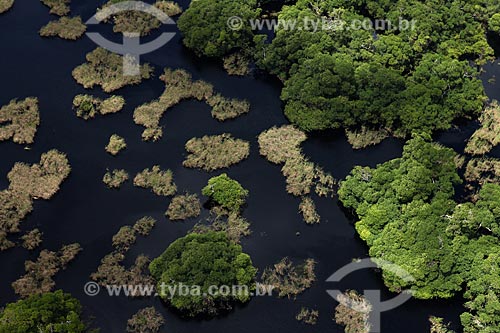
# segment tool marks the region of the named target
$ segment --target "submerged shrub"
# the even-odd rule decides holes
[[[70,0],[41,0],[41,2],[45,5],[50,8],[50,14],[59,15],[57,16],[62,16],[66,15],[70,13],[70,9],[69,4],[70,4]]]
[[[121,111],[125,104],[124,98],[120,96],[112,96],[108,98],[103,100],[94,96],[85,94],[81,94],[74,97],[73,102],[73,108],[76,110],[77,116],[86,120],[94,118],[98,114],[104,115],[114,113]]]
[[[63,39],[72,40],[76,40],[83,36],[87,28],[80,17],[61,17],[60,19],[53,21],[49,22],[46,26],[42,27],[40,31],[40,36],[45,37],[52,37],[56,36]]]
[[[355,131],[347,130],[346,128],[346,134],[348,141],[354,149],[362,149],[368,147],[372,145],[377,145],[389,136],[389,134],[385,129],[374,130],[363,126],[361,129]]]
[[[36,262],[31,261],[29,260],[25,262],[25,266],[26,274],[11,284],[15,292],[24,298],[32,295],[45,293],[51,291],[55,285],[53,278],[60,270],[64,270],[69,262],[71,262],[81,250],[80,245],[76,243],[63,246],[58,252],[54,252],[46,250],[42,250]]]
[[[119,152],[127,147],[127,145],[124,138],[121,137],[115,134],[113,134],[110,138],[109,142],[105,149],[107,152],[114,156],[116,156]]]
[[[173,198],[170,203],[166,214],[170,220],[184,220],[190,218],[199,216],[201,211],[201,204],[199,199],[196,194],[187,194],[182,195],[178,195]]]
[[[248,102],[235,99],[227,99],[218,94],[214,96],[213,86],[207,82],[199,80],[193,81],[191,74],[184,70],[173,70],[165,68],[164,73],[160,78],[166,85],[165,89],[161,96],[157,99],[137,107],[134,112],[134,122],[145,127],[142,136],[144,140],[157,140],[161,138],[162,134],[162,130],[159,125],[161,118],[166,111],[183,100],[190,99],[195,99],[199,101],[204,101],[212,107],[212,116],[221,121],[232,118],[244,113],[248,112],[249,107]]]
[[[337,297],[337,301],[340,303],[335,310],[335,316],[334,318],[337,324],[345,326],[345,333],[369,333],[371,326],[369,322],[369,314],[371,311],[372,307],[368,300],[354,291],[349,291]]]
[[[163,196],[170,196],[175,194],[177,190],[177,187],[173,181],[173,175],[172,171],[168,169],[163,172],[157,164],[150,169],[145,169],[141,172],[136,175],[134,179],[134,185],[139,187],[146,188],[150,188],[155,194]]]
[[[42,243],[42,239],[43,233],[38,230],[40,229],[34,229],[22,236],[21,238],[23,242],[22,246],[26,249],[30,250],[34,250],[36,248]]]
[[[14,0],[0,0],[0,14],[7,12],[13,5],[14,4]]]
[[[219,232],[221,231],[225,233],[229,239],[235,243],[240,243],[242,237],[248,236],[251,234],[250,223],[237,212],[228,210],[221,207],[213,207],[211,210],[211,216],[205,224],[199,223],[194,226],[191,232],[196,233],[204,233],[214,231]]]
[[[143,236],[148,236],[155,225],[156,224],[156,220],[149,216],[147,216],[140,219],[134,224],[133,229],[135,232]]]
[[[132,85],[141,83],[143,79],[149,79],[154,69],[148,64],[140,65],[140,75],[135,76],[129,75],[124,75],[124,69],[123,67],[124,57],[99,47],[87,54],[86,58],[87,62],[75,68],[72,73],[75,80],[85,88],[92,88],[96,85],[101,86],[104,91],[109,93],[128,85]]]
[[[242,52],[236,52],[231,54],[224,57],[223,62],[224,69],[226,70],[229,75],[236,75],[243,76],[250,73],[249,65],[250,67],[250,57]]]
[[[225,133],[220,135],[210,136],[205,136],[201,138],[193,138],[188,141],[185,146],[186,150],[190,153],[183,163],[183,166],[191,168],[200,168],[209,171],[225,168],[238,163],[249,156],[250,143],[239,139],[235,139],[229,134]]]
[[[480,118],[481,127],[472,135],[465,149],[465,152],[474,155],[482,155],[489,152],[500,143],[500,107],[497,101],[493,101],[483,112]]]
[[[307,138],[306,134],[292,125],[287,125],[280,127],[274,127],[263,132],[258,137],[258,141],[261,155],[263,156],[269,161],[276,164],[280,164],[285,162],[290,159],[298,157],[301,150],[300,146]]]
[[[316,324],[319,317],[319,311],[310,309],[303,307],[302,307],[300,311],[296,316],[296,320],[303,322],[310,325],[314,325]]]
[[[12,139],[14,143],[25,144],[29,144],[33,143],[37,128],[40,123],[40,118],[38,108],[38,99],[34,97],[30,97],[20,101],[12,100],[9,104],[0,108],[0,141]]]
[[[114,169],[114,170],[106,172],[103,178],[103,183],[107,185],[109,188],[113,188],[117,189],[118,188],[125,182],[129,179],[129,176],[126,170],[122,169]]]
[[[157,333],[163,325],[165,321],[162,315],[153,307],[148,307],[140,310],[130,318],[127,322],[127,327],[126,329],[127,333]]]
[[[317,214],[315,204],[314,202],[311,198],[307,197],[303,197],[301,202],[299,206],[299,209],[303,216],[304,221],[309,224],[313,224],[321,222],[320,221],[320,217],[318,213]]]
[[[295,297],[311,286],[316,278],[314,271],[316,262],[312,259],[307,259],[301,264],[294,266],[292,261],[285,257],[272,268],[266,268],[263,273],[261,279],[265,284],[274,286],[274,290],[277,290],[279,297],[287,296],[288,298]]]

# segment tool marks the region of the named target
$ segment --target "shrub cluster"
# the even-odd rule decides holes
[[[172,171],[168,169],[164,171],[160,169],[160,165],[154,165],[151,170],[148,168],[137,174],[134,179],[134,185],[139,187],[146,188],[150,188],[156,195],[165,196],[170,196],[174,195],[177,191],[177,187],[173,180],[173,175]]]
[[[13,5],[14,4],[14,0],[0,0],[0,14],[7,12]]]
[[[72,40],[76,40],[82,37],[85,32],[87,28],[85,24],[82,21],[81,17],[75,17],[71,18],[66,16],[59,19],[50,22],[40,29],[40,36],[45,37],[52,37],[56,36],[63,39]]]
[[[493,101],[483,112],[480,118],[481,127],[472,135],[465,149],[465,152],[474,155],[482,155],[489,152],[500,143],[500,107],[497,101]]]
[[[261,279],[265,284],[274,286],[274,290],[277,290],[279,297],[287,296],[288,298],[295,297],[311,286],[315,280],[316,276],[314,271],[316,263],[312,258],[306,259],[303,263],[296,265],[288,258],[285,257],[279,262],[275,264],[273,268],[266,268],[263,273]]]
[[[87,62],[75,68],[72,73],[75,80],[85,88],[92,88],[96,85],[101,86],[104,91],[109,93],[128,85],[132,85],[141,83],[143,79],[149,79],[154,69],[148,64],[144,64],[140,66],[140,75],[134,76],[128,75],[124,75],[124,69],[123,67],[124,57],[99,47],[87,54],[86,58]]]
[[[161,138],[162,134],[162,130],[159,125],[161,118],[166,111],[183,100],[188,99],[194,99],[205,102],[212,106],[212,113],[213,117],[219,120],[224,120],[236,117],[249,111],[249,106],[248,102],[235,99],[228,99],[218,94],[214,96],[213,86],[205,81],[193,81],[191,74],[183,70],[172,70],[165,67],[164,74],[159,78],[164,81],[166,86],[164,91],[160,98],[151,102],[142,105],[135,109],[134,114],[134,120],[136,124],[146,127],[142,135],[144,140],[157,140]]]
[[[201,204],[199,199],[196,194],[186,194],[174,196],[171,201],[165,214],[166,214],[171,221],[179,220],[183,220],[199,216],[201,212]]]
[[[70,13],[70,9],[69,4],[70,4],[70,0],[41,0],[41,2],[45,5],[50,8],[50,14],[52,14],[60,16],[64,16]]]
[[[73,102],[73,107],[76,111],[77,116],[86,120],[94,118],[98,114],[104,115],[114,113],[121,111],[125,104],[125,99],[121,96],[112,96],[108,98],[103,100],[94,96],[86,94],[81,94],[74,97]]]
[[[346,134],[348,141],[354,149],[362,149],[373,145],[377,145],[389,136],[389,132],[383,129],[374,130],[363,126],[358,130],[350,130],[346,129]]]
[[[38,98],[30,97],[20,101],[12,100],[9,104],[0,108],[0,141],[12,139],[14,143],[25,144],[29,144],[33,143],[37,128],[40,123],[40,118],[38,108]]]
[[[240,51],[241,52],[235,52],[224,57],[223,60],[223,66],[229,75],[236,75],[243,76],[250,73],[249,65],[250,66],[251,57],[247,56],[245,53]]]
[[[21,238],[23,242],[22,246],[26,249],[30,250],[34,250],[36,248],[42,243],[42,239],[43,233],[38,230],[40,229],[34,229],[22,236]]]
[[[140,310],[135,314],[127,321],[126,333],[157,333],[163,325],[165,321],[162,315],[153,307],[148,307]]]
[[[340,304],[336,306],[334,318],[337,324],[345,326],[345,333],[369,333],[371,326],[369,322],[369,314],[371,311],[371,304],[361,295],[354,291],[349,291],[338,296],[337,300]]]
[[[24,298],[32,295],[45,293],[51,291],[55,285],[53,278],[60,270],[64,270],[69,262],[71,262],[81,250],[80,245],[76,243],[63,246],[58,252],[54,252],[46,250],[41,251],[37,261],[35,262],[29,260],[25,262],[25,266],[26,274],[11,284],[17,294]]]
[[[103,183],[107,185],[110,188],[118,189],[125,182],[129,179],[129,176],[126,170],[122,169],[115,169],[111,171],[107,171],[103,177]]]
[[[248,157],[250,146],[249,142],[242,140],[233,138],[230,134],[224,133],[225,134],[210,136],[205,136],[201,138],[192,138],[186,143],[185,147],[189,154],[183,164],[183,166],[190,168],[200,168],[206,171],[211,171],[231,166],[240,162]]]
[[[310,325],[314,325],[316,324],[319,317],[319,311],[302,307],[300,311],[296,316],[296,320],[303,322]]]
[[[121,151],[127,147],[127,145],[124,138],[121,137],[115,134],[113,134],[110,138],[108,145],[105,148],[106,151],[112,155],[115,156]]]

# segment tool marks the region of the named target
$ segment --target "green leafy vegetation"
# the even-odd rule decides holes
[[[64,16],[69,14],[70,12],[70,0],[41,0],[42,3],[46,6],[50,8],[50,14],[52,14],[60,16]]]
[[[124,57],[106,50],[99,47],[86,55],[87,62],[75,68],[72,73],[74,79],[85,88],[92,88],[97,85],[102,87],[105,92],[109,93],[128,85],[140,84],[143,80],[151,78],[153,68],[148,64],[140,65],[140,75],[124,75],[124,70],[123,65]]]
[[[129,179],[129,175],[127,171],[123,169],[113,169],[115,170],[107,171],[103,177],[103,183],[109,188],[117,189],[121,187],[121,185]]]
[[[283,7],[278,16],[280,20],[297,20],[297,26],[293,29],[278,27],[275,38],[269,43],[264,43],[262,36],[254,37],[257,64],[262,68],[279,77],[284,83],[281,97],[285,104],[285,113],[292,123],[306,131],[334,128],[357,128],[362,125],[375,128],[386,128],[398,135],[410,135],[414,130],[429,132],[450,128],[454,119],[475,116],[482,110],[485,94],[476,69],[469,64],[468,60],[472,60],[481,65],[492,59],[494,52],[487,39],[488,22],[493,31],[497,26],[494,14],[498,12],[500,5],[482,1],[463,2],[458,0],[444,2],[434,1],[401,0],[379,3],[372,1],[311,2],[307,0],[299,0],[294,4]],[[414,20],[414,27],[380,30],[349,29],[352,20],[390,19],[396,25],[400,17],[409,20]],[[346,25],[342,30],[320,29],[316,31],[306,27],[304,21],[306,17],[311,21],[322,21],[327,20]]]
[[[168,169],[164,171],[160,169],[160,166],[156,165],[149,169],[145,169],[141,172],[136,175],[134,179],[134,186],[145,188],[150,188],[156,195],[165,196],[170,196],[174,195],[177,191],[177,187],[173,180],[173,175],[172,171]]]
[[[452,297],[461,292],[466,300],[465,307],[467,311],[460,316],[465,333],[479,332],[486,333],[500,329],[500,312],[497,305],[500,292],[496,285],[500,268],[500,249],[498,245],[500,234],[500,184],[483,181],[474,202],[457,203],[454,199],[454,186],[461,182],[456,170],[454,151],[431,142],[426,137],[416,136],[405,145],[402,157],[383,163],[376,168],[356,167],[341,185],[339,191],[339,198],[346,207],[355,210],[358,220],[355,226],[360,237],[368,243],[370,256],[394,263],[409,273],[415,280],[403,279],[382,268],[384,281],[390,290],[397,292],[411,287],[415,297],[423,299]],[[472,159],[481,164],[480,169],[491,168],[487,160]]]
[[[369,333],[371,328],[369,321],[369,314],[372,308],[372,307],[368,300],[361,295],[360,295],[355,291],[348,291],[336,297],[339,303],[335,309],[334,319],[336,323],[345,327],[344,329],[345,333]]]
[[[10,8],[11,9],[14,4],[14,0],[0,0],[0,14],[7,12]]]
[[[231,211],[239,211],[244,204],[245,200],[248,195],[248,190],[244,189],[237,181],[232,179],[225,173],[209,179],[208,184],[202,190],[202,194],[208,197],[217,204]]]
[[[188,316],[194,316],[202,314],[209,315],[215,315],[226,309],[231,309],[234,302],[247,302],[250,298],[250,294],[255,288],[254,280],[257,270],[252,264],[250,256],[242,252],[242,247],[230,241],[224,232],[208,232],[200,234],[193,233],[178,239],[171,244],[162,255],[152,261],[149,268],[152,275],[158,283],[158,290],[165,301]],[[199,293],[195,292],[185,295],[181,293],[174,293],[174,295],[162,294],[161,289],[162,282],[168,286],[199,286]],[[208,287],[213,286],[236,286],[247,286],[235,294],[217,293],[209,292]]]
[[[248,47],[253,37],[253,33],[249,24],[249,20],[257,18],[260,12],[257,6],[257,1],[253,0],[243,0],[239,1],[225,0],[211,0],[209,1],[195,1],[191,2],[189,7],[180,17],[178,21],[178,26],[184,37],[183,41],[186,46],[191,49],[199,56],[220,57],[233,50]],[[228,19],[237,15],[243,22],[241,29],[231,29],[228,25]]]
[[[319,311],[302,307],[300,311],[296,316],[296,320],[303,322],[310,325],[314,325],[316,324],[319,317]]]
[[[249,142],[242,140],[233,138],[229,133],[223,133],[225,134],[210,136],[205,136],[201,138],[192,138],[186,143],[185,147],[189,154],[183,163],[183,166],[190,168],[200,168],[206,171],[211,171],[228,167],[238,163],[247,158],[249,154],[250,146]]]
[[[162,134],[162,129],[159,124],[162,116],[169,109],[183,100],[190,99],[195,99],[199,101],[204,101],[212,107],[212,116],[221,121],[234,118],[249,111],[249,106],[248,102],[236,99],[229,99],[214,93],[213,86],[207,82],[199,80],[193,81],[191,74],[183,70],[173,70],[165,68],[164,73],[159,78],[165,82],[166,87],[159,99],[153,101],[142,105],[136,108],[134,112],[134,122],[145,127],[142,136],[144,140],[157,140],[161,138]]]
[[[106,151],[112,155],[115,156],[121,151],[127,147],[127,145],[124,138],[121,137],[115,134],[113,134],[110,138],[108,145],[105,148]]]
[[[157,333],[163,325],[164,325],[165,321],[162,315],[153,307],[146,307],[148,308],[141,309],[128,320],[127,324],[126,333]]]
[[[86,120],[94,118],[98,114],[104,115],[114,113],[121,111],[125,104],[125,99],[121,96],[112,96],[104,100],[90,95],[85,94],[81,94],[76,96],[73,100],[73,107],[76,111],[77,116]]]
[[[40,123],[40,118],[38,108],[38,98],[30,97],[20,101],[12,100],[9,104],[0,108],[0,141],[12,139],[14,143],[25,144],[29,144],[33,143],[37,128]]]
[[[489,152],[500,143],[500,107],[497,101],[493,101],[483,112],[480,118],[481,127],[470,137],[464,152],[475,155],[482,155]]]
[[[15,292],[24,298],[33,295],[46,293],[51,291],[55,285],[53,278],[59,271],[65,269],[68,263],[72,261],[81,250],[81,246],[77,243],[63,246],[58,252],[54,252],[46,250],[42,250],[36,262],[29,260],[25,262],[25,266],[26,274],[11,284]]]
[[[80,333],[88,332],[87,327],[82,318],[82,308],[80,302],[69,294],[59,291],[45,293],[40,295],[34,295],[28,298],[20,300],[14,303],[9,303],[0,313],[0,333],[26,333],[49,332]]]
[[[40,29],[40,36],[45,37],[52,37],[56,36],[63,39],[72,40],[76,40],[82,37],[85,32],[87,28],[86,26],[82,21],[81,17],[61,17],[60,19],[50,22]]]
[[[33,200],[40,199],[48,200],[58,191],[61,184],[69,175],[71,169],[65,154],[61,153],[56,150],[52,150],[41,155],[40,163],[31,165],[17,162],[8,174],[9,186],[8,188],[0,192],[0,250],[5,250],[14,246],[13,242],[7,239],[8,233],[19,233],[19,224],[33,209]]]
[[[285,257],[279,262],[275,264],[273,268],[266,268],[263,273],[261,279],[264,284],[273,286],[278,292],[279,297],[295,298],[299,294],[310,288],[316,278],[314,270],[316,264],[315,260],[310,258],[305,260],[303,263],[295,265],[293,263],[290,259]]]
[[[199,216],[201,212],[201,204],[199,199],[196,194],[189,194],[184,194],[173,197],[168,207],[166,214],[171,221],[180,220],[184,220],[195,217]]]

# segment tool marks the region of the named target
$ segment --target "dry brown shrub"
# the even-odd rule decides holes
[[[38,108],[38,99],[34,97],[30,97],[20,101],[12,100],[9,104],[0,108],[0,141],[3,141],[11,139],[16,143],[21,144],[29,144],[33,143],[37,128],[40,123],[40,118]]]
[[[57,16],[62,16],[66,15],[70,13],[70,9],[69,4],[70,4],[70,0],[41,0],[41,2],[45,5],[50,8],[50,14],[59,15]]]
[[[500,107],[497,101],[493,101],[483,112],[480,118],[481,126],[471,137],[465,149],[465,152],[474,155],[482,155],[489,152],[500,143]]]
[[[11,9],[14,3],[14,0],[0,0],[0,14],[7,12],[10,8]]]
[[[315,224],[320,222],[320,217],[316,210],[315,204],[313,200],[311,198],[307,197],[303,197],[301,202],[299,206],[299,210],[303,216],[304,221],[309,224]]]
[[[186,150],[190,153],[182,165],[189,168],[200,168],[207,171],[211,171],[231,166],[240,162],[248,157],[250,146],[249,142],[239,139],[235,139],[229,134],[225,133],[220,135],[210,136],[205,136],[201,138],[193,138],[188,141],[185,146]]]
[[[107,171],[103,177],[103,182],[108,188],[117,189],[121,187],[121,185],[129,179],[129,176],[125,169],[115,169],[111,171]]]
[[[319,317],[319,311],[310,309],[303,307],[302,307],[300,311],[296,316],[296,320],[303,322],[310,325],[314,325],[316,324]]]
[[[81,17],[61,17],[60,19],[49,22],[48,24],[41,28],[40,32],[40,36],[45,37],[59,37],[63,39],[72,40],[76,40],[82,37],[85,32],[87,28],[85,24],[82,21]]]
[[[108,145],[105,148],[106,151],[112,155],[115,156],[121,151],[127,147],[127,145],[124,138],[121,137],[115,134],[113,134],[110,138]]]
[[[346,128],[346,134],[348,141],[351,145],[353,149],[362,149],[373,145],[377,145],[389,136],[389,132],[383,129],[376,130],[370,129],[366,127],[361,127],[361,129],[355,131],[347,130]]]
[[[310,287],[316,278],[314,271],[316,263],[313,259],[310,258],[305,260],[304,263],[297,265],[293,265],[293,262],[289,259],[285,257],[272,268],[266,268],[263,273],[261,279],[265,284],[274,286],[274,290],[278,290],[279,297],[287,296],[288,298],[295,297]]]
[[[160,313],[156,311],[154,307],[148,307],[140,310],[130,318],[127,322],[127,333],[157,333],[163,325],[165,321],[163,317]]]
[[[361,295],[354,291],[349,291],[338,296],[337,299],[340,304],[335,308],[335,316],[334,318],[337,324],[345,326],[345,333],[366,333],[370,332],[369,314],[372,308],[370,303]]]
[[[187,194],[182,195],[178,195],[173,198],[170,203],[166,214],[171,221],[179,220],[183,220],[199,216],[201,212],[201,204],[197,194]]]
[[[229,75],[235,75],[244,76],[250,73],[249,65],[250,67],[250,57],[242,52],[235,52],[223,58],[223,66]]]
[[[21,238],[23,242],[22,246],[26,249],[30,250],[34,250],[36,248],[42,243],[42,239],[43,233],[38,230],[40,229],[34,229],[22,236]]]
[[[87,94],[81,94],[74,97],[73,102],[73,107],[76,111],[77,116],[86,120],[94,118],[98,114],[104,115],[118,112],[122,110],[125,104],[125,101],[123,97],[114,95],[104,100]]]
[[[170,196],[175,194],[177,190],[177,187],[173,180],[173,175],[172,171],[168,169],[164,171],[160,169],[160,166],[156,165],[149,169],[144,169],[142,172],[138,173],[134,179],[134,185],[139,187],[146,188],[150,188],[155,194],[163,196]]]
[[[151,217],[147,216],[140,219],[134,224],[133,229],[134,231],[142,236],[148,236],[155,225],[156,224],[156,220]]]

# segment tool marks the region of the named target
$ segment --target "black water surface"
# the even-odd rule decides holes
[[[124,88],[117,92],[125,97],[127,105],[121,113],[99,118],[86,122],[76,117],[71,107],[73,96],[86,91],[72,79],[71,72],[95,46],[88,38],[74,42],[40,38],[37,31],[50,20],[48,9],[36,1],[16,0],[14,8],[0,17],[0,106],[8,103],[10,99],[37,96],[40,100],[41,123],[32,150],[24,150],[22,146],[8,142],[0,143],[0,189],[7,186],[6,175],[16,161],[37,162],[42,153],[55,148],[67,153],[73,170],[53,200],[36,202],[34,211],[22,224],[23,231],[38,227],[44,234],[43,248],[55,250],[68,243],[79,242],[84,250],[70,266],[56,276],[57,287],[71,293],[81,300],[86,312],[95,317],[95,323],[103,333],[124,333],[127,319],[139,309],[153,304],[166,318],[166,325],[162,332],[277,332],[343,332],[332,320],[336,302],[327,295],[326,289],[382,289],[386,298],[393,296],[384,288],[379,274],[372,271],[360,271],[338,285],[324,282],[330,275],[353,259],[367,257],[367,246],[357,238],[351,221],[345,216],[336,199],[318,199],[318,209],[323,221],[319,226],[307,226],[298,214],[299,200],[285,193],[285,181],[280,172],[280,167],[269,163],[259,156],[256,138],[259,133],[273,126],[288,123],[283,115],[279,96],[281,87],[277,81],[269,78],[238,78],[228,76],[217,63],[197,59],[181,45],[179,34],[165,47],[142,58],[156,67],[156,78],[137,86]],[[189,138],[226,132],[251,142],[251,155],[246,161],[226,171],[251,192],[243,215],[252,223],[253,235],[243,240],[244,250],[251,255],[256,266],[261,270],[285,256],[298,260],[312,257],[318,261],[317,284],[294,300],[260,297],[222,317],[211,320],[184,320],[164,307],[158,299],[129,300],[123,297],[86,296],[82,288],[97,267],[101,258],[112,250],[111,237],[123,225],[129,225],[142,216],[151,215],[159,221],[151,236],[139,239],[128,255],[129,260],[141,253],[154,257],[158,255],[174,240],[184,235],[194,225],[193,221],[172,223],[163,216],[170,199],[155,196],[147,190],[134,188],[129,181],[118,192],[107,189],[101,180],[107,168],[124,168],[132,175],[144,168],[157,164],[172,169],[179,189],[198,193],[210,177],[217,174],[183,168],[184,144]],[[227,96],[248,99],[252,105],[250,113],[236,120],[222,123],[211,118],[209,106],[195,101],[184,102],[168,111],[161,121],[164,131],[164,137],[157,143],[141,142],[142,127],[133,124],[132,113],[135,107],[159,96],[164,86],[157,78],[165,66],[186,69],[195,77],[211,82],[218,91]],[[354,152],[341,134],[314,136],[303,145],[306,154],[339,179],[345,177],[354,165],[374,165],[401,156],[402,141],[390,139],[375,147]],[[382,332],[427,332],[429,315],[442,316],[456,324],[462,311],[461,300],[433,301],[412,301],[383,315]],[[0,307],[16,299],[10,284],[24,273],[24,260],[36,258],[37,254],[17,248],[0,253],[1,276],[0,293]],[[457,149],[463,148],[464,141],[474,129],[467,127],[441,134],[440,141]],[[293,319],[302,305],[320,310],[320,320],[315,327],[307,327]],[[128,148],[117,157],[112,157],[103,150],[113,132],[126,138]],[[100,0],[76,1],[72,4],[73,14],[89,19]],[[497,96],[498,92],[488,85],[489,96]],[[490,65],[487,73],[498,72],[497,65]],[[105,97],[99,89],[90,92]],[[189,1],[183,0],[181,4],[185,9]]]

